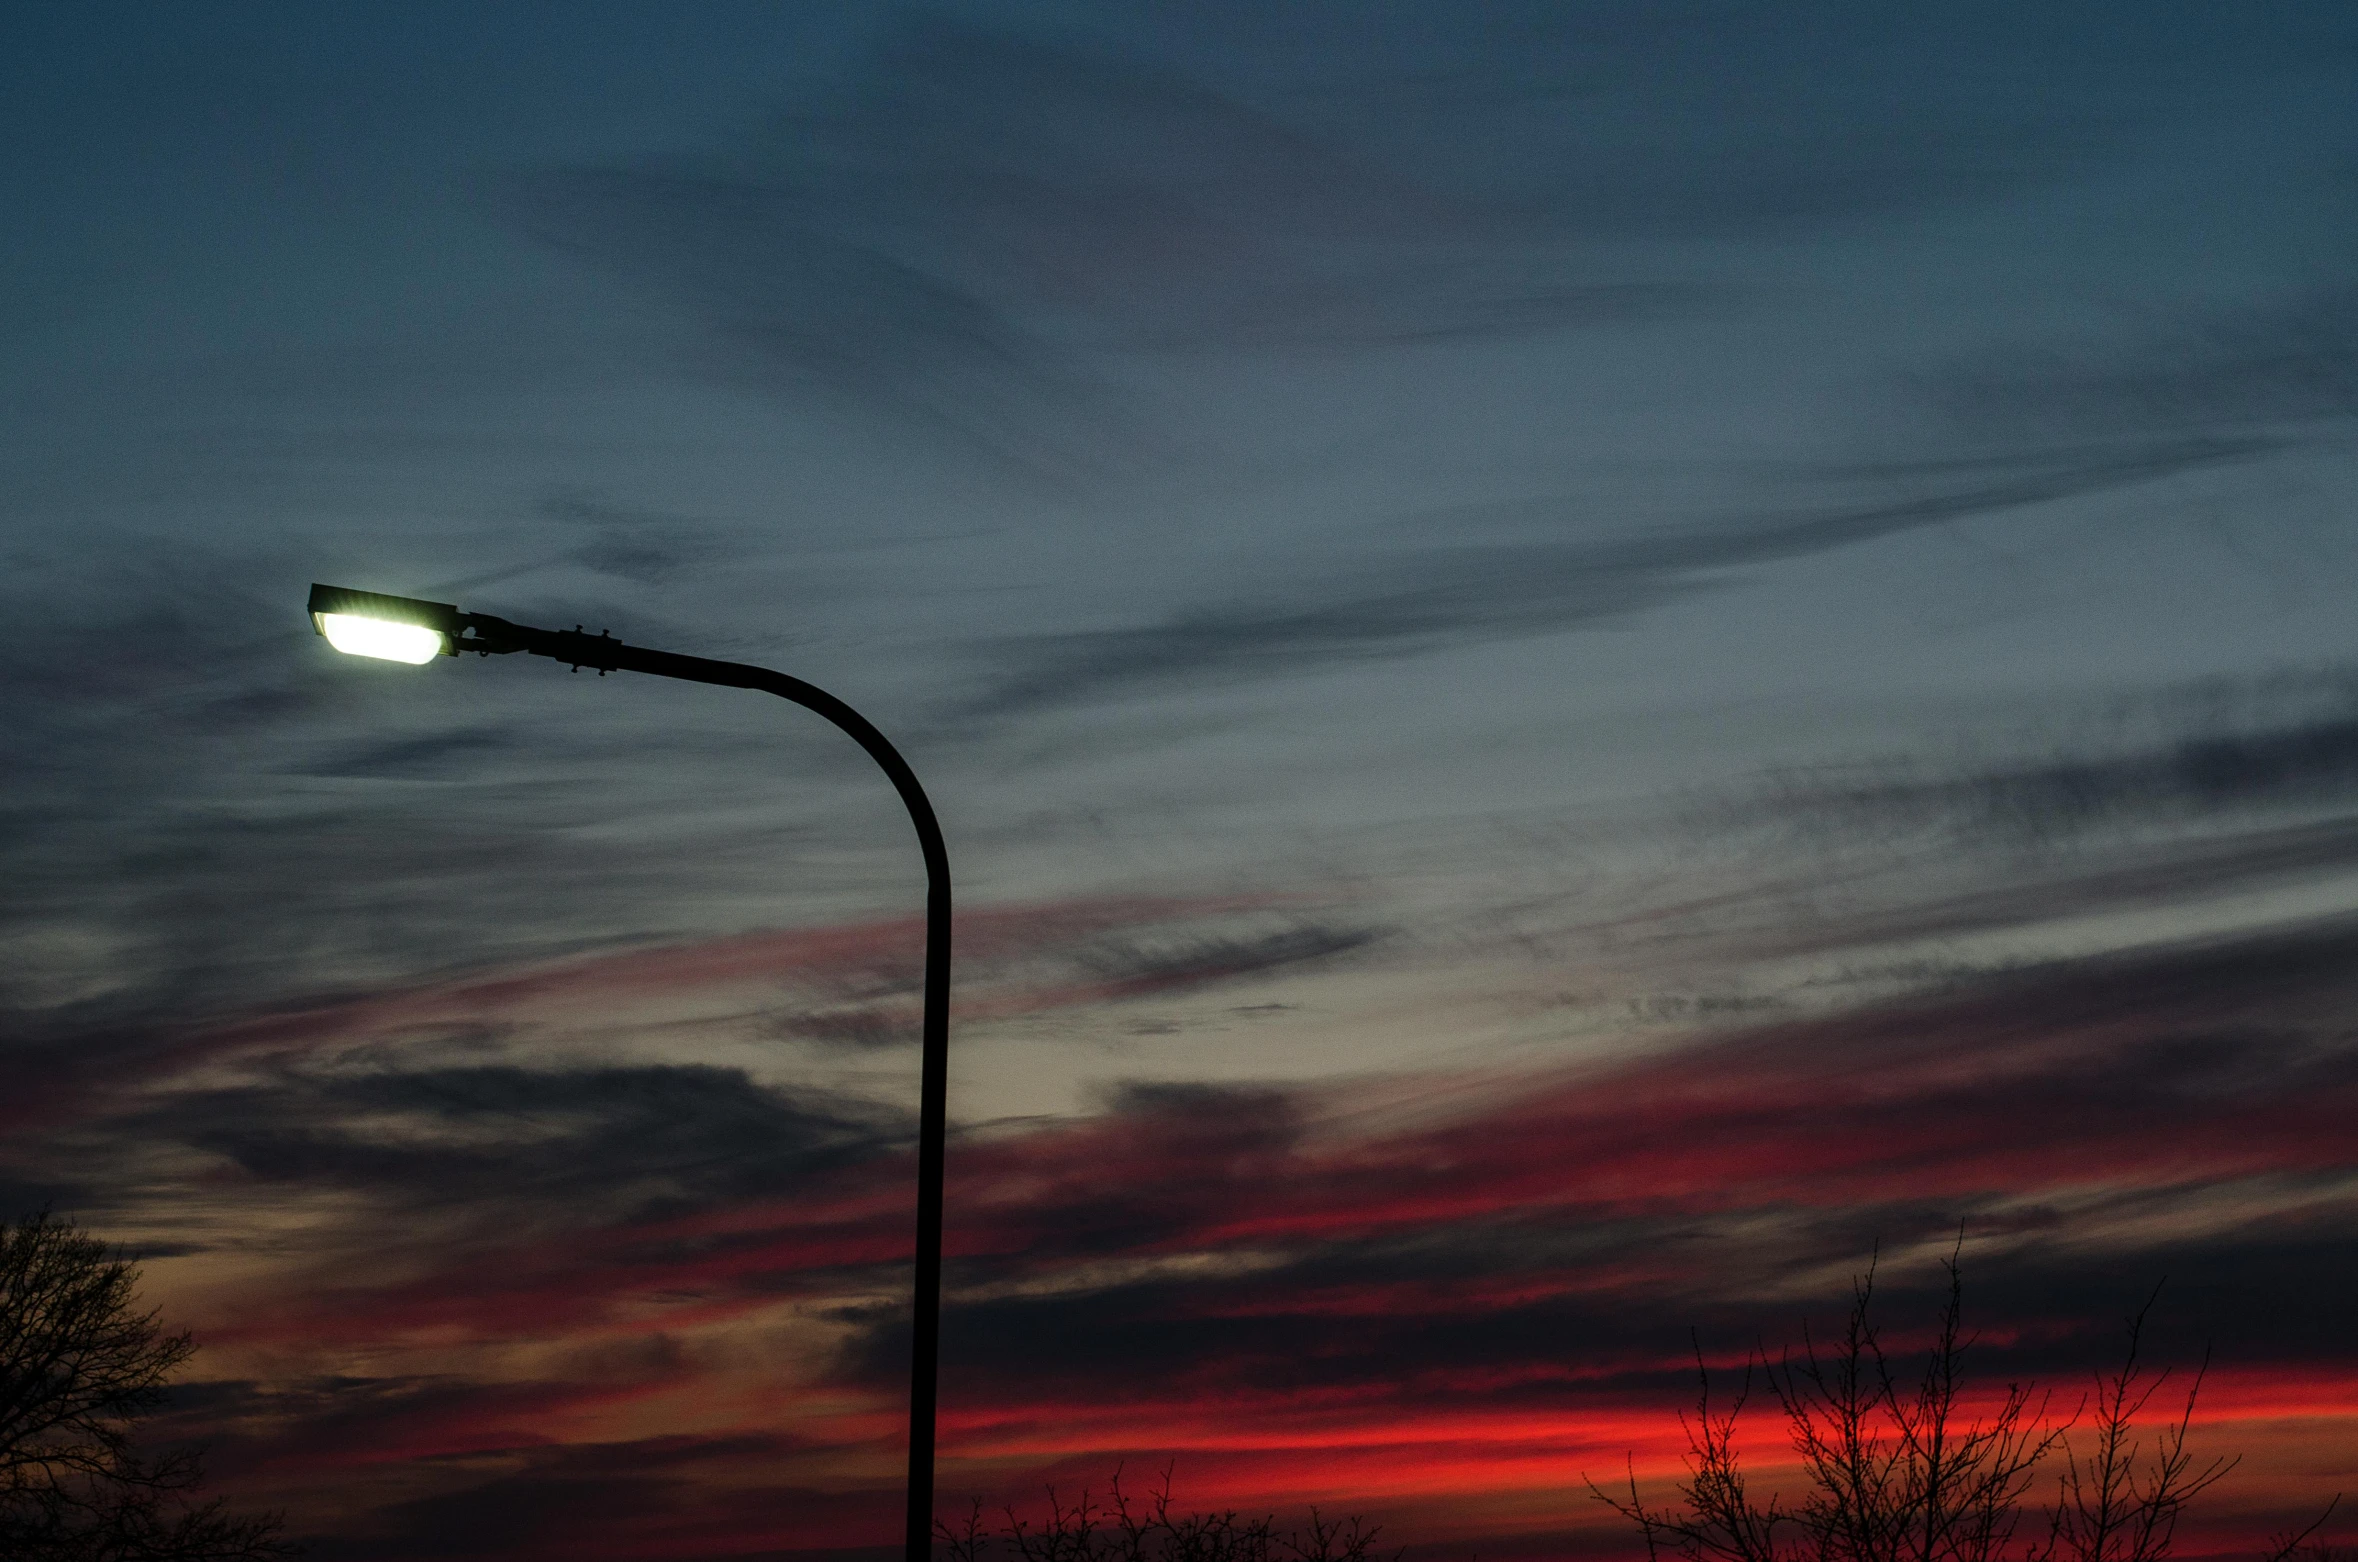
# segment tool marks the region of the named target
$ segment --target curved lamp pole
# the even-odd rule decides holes
[[[538,629],[440,603],[314,584],[308,601],[314,627],[340,652],[417,664],[470,651],[485,655],[525,652],[600,672],[623,671],[771,693],[822,715],[854,739],[883,769],[909,810],[925,862],[928,883],[923,1002],[919,1163],[905,1544],[906,1562],[928,1562],[931,1546],[941,1290],[951,899],[946,849],[934,812],[912,769],[878,730],[845,702],[809,683],[768,669],[632,647],[603,634]]]

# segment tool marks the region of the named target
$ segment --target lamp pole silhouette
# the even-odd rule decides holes
[[[917,1209],[905,1536],[906,1562],[928,1562],[931,1550],[940,1327],[949,985],[951,954],[951,888],[946,848],[934,811],[911,767],[880,732],[848,704],[812,684],[768,669],[634,647],[606,635],[536,628],[434,602],[314,584],[308,602],[314,626],[340,652],[416,664],[469,651],[488,656],[524,652],[600,672],[621,671],[770,693],[825,717],[859,744],[882,768],[906,806],[917,834],[927,874]]]

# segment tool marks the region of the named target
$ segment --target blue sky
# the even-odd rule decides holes
[[[1948,1178],[1899,1198],[1870,1154],[1854,1200],[1784,1191],[1676,1217],[1744,1258],[1626,1305],[1777,1317],[1825,1294],[1878,1236],[1904,1257],[1966,1221],[2010,1307],[2075,1273],[2236,1275],[2225,1231],[2270,1232],[2291,1275],[2348,1240],[2348,1167],[2293,1109],[2344,1098],[2358,732],[2352,436],[2358,413],[2358,26],[2340,6],[1423,6],[461,6],[18,7],[0,27],[11,242],[0,255],[0,545],[20,673],[6,688],[4,1000],[24,1088],[0,1185],[147,1247],[156,1285],[211,1338],[230,1471],[332,1537],[393,1502],[444,1503],[719,1420],[533,1424],[474,1487],[427,1440],[325,1475],[291,1455],[341,1395],[672,1380],[481,1315],[474,1350],[239,1335],[256,1296],[336,1285],[465,1309],[476,1255],[505,1222],[560,1243],[766,1208],[800,1177],[892,1176],[906,1142],[917,865],[890,793],[832,732],[739,696],[505,664],[339,665],[300,611],[314,578],[785,669],[852,699],[910,753],[944,817],[966,909],[953,1111],[977,1157],[1079,1154],[1129,1121],[1285,1122],[1290,1152],[1533,1123],[1530,1107],[1759,1047],[1821,1083],[1914,1067],[1858,1038],[1954,1033],[1960,1067],[2095,1110],[2183,1065],[2186,1097],[2139,1132],[2283,1153],[2162,1172],[2007,1157],[2002,1110]],[[827,1404],[889,1406],[890,1264],[804,1257],[726,1281],[730,1339]],[[1022,1249],[1119,1318],[1176,1229],[1125,1205],[1075,1248]],[[1336,1259],[1202,1228],[1190,1258],[1279,1308]],[[1441,1290],[1480,1271],[1467,1244],[1538,1194],[1489,1185],[1386,1271]],[[853,1543],[891,1465],[841,1428],[798,1480]],[[1162,1452],[1133,1427],[967,1457],[978,1486]],[[1274,1505],[1322,1490],[1381,1507],[1383,1482],[1244,1462],[1225,1490]],[[2348,1354],[2290,1326],[2252,1381],[2338,1378]],[[2259,1458],[2248,1518],[2332,1489],[2328,1471]],[[626,1146],[608,1180],[528,1170],[549,1144]],[[2115,1035],[2084,1010],[2123,976],[2161,999]],[[971,1317],[1014,1306],[1006,1248],[973,1261]],[[1588,1519],[1538,1498],[1511,1546],[1547,1546]],[[768,1133],[802,1150],[721,1173],[705,1160]],[[658,1537],[630,1555],[740,1554],[749,1541]],[[1533,1252],[1641,1215],[1584,1206]],[[2306,1437],[2349,1464],[2355,1397]],[[2293,1115],[2244,1129],[2232,1075]],[[2220,1278],[2212,1339],[2259,1304]],[[1597,1407],[1568,1399],[1530,1437],[1569,1437]],[[2037,1043],[2105,1066],[2015,1065]]]

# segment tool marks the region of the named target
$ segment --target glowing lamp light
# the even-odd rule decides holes
[[[346,614],[322,614],[317,627],[332,646],[342,653],[422,665],[444,651],[444,636],[430,628]]]
[[[453,643],[460,614],[454,605],[315,584],[308,604],[315,629],[338,652],[420,666],[441,654],[456,654]]]

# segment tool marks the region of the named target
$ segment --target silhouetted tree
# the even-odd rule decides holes
[[[1016,1562],[1379,1562],[1375,1544],[1380,1527],[1365,1526],[1360,1519],[1326,1520],[1314,1509],[1303,1529],[1280,1529],[1275,1515],[1245,1516],[1233,1511],[1182,1513],[1172,1507],[1170,1466],[1142,1500],[1124,1491],[1118,1468],[1102,1504],[1086,1488],[1069,1504],[1053,1485],[1047,1489],[1049,1508],[1045,1520],[1026,1520],[1007,1508],[1000,1522],[988,1522],[978,1498],[961,1526],[936,1525],[950,1562],[980,1562],[996,1549],[1012,1552]]]
[[[1698,1355],[1699,1398],[1693,1419],[1679,1418],[1688,1438],[1687,1473],[1676,1505],[1647,1506],[1631,1469],[1626,1500],[1588,1484],[1593,1495],[1640,1529],[1652,1559],[1666,1550],[1688,1562],[2163,1562],[2188,1503],[2234,1468],[2235,1458],[2200,1459],[2189,1447],[2189,1428],[2205,1371],[2197,1368],[2175,1413],[2147,1437],[2138,1420],[2170,1374],[2147,1369],[2139,1355],[2146,1312],[2130,1320],[2123,1359],[2064,1420],[2052,1419],[2048,1393],[2012,1383],[1968,1420],[1960,1269],[1952,1253],[1941,1320],[1912,1384],[1895,1374],[1873,1317],[1873,1267],[1858,1280],[1843,1335],[1825,1352],[1806,1337],[1800,1356],[1753,1359],[1731,1404],[1715,1410],[1710,1375]],[[1756,1378],[1764,1379],[1784,1422],[1806,1488],[1796,1500],[1772,1493],[1764,1503],[1751,1491],[1736,1442],[1737,1425]],[[2265,1562],[2284,1562],[2325,1549],[2307,1544],[2325,1520],[2274,1538]],[[2041,1509],[2029,1501],[2043,1468],[2055,1476],[2053,1502]]]
[[[203,1477],[199,1452],[185,1447],[150,1456],[135,1447],[135,1429],[163,1403],[166,1379],[195,1353],[190,1335],[165,1333],[155,1312],[138,1310],[134,1296],[137,1269],[75,1226],[44,1213],[0,1228],[0,1557],[9,1562],[241,1562],[289,1555],[276,1515],[232,1516],[221,1502],[192,1499]]]

